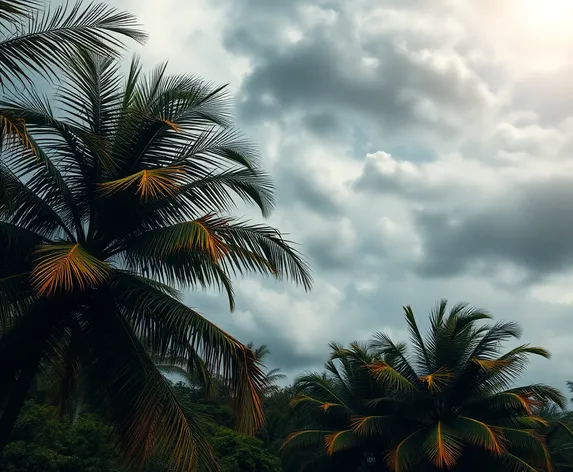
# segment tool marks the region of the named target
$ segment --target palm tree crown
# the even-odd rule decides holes
[[[251,224],[227,216],[239,200],[253,203],[266,215],[273,208],[272,185],[259,167],[254,149],[231,128],[228,102],[224,89],[206,84],[193,76],[167,76],[163,65],[145,77],[134,59],[125,81],[115,60],[83,52],[70,61],[56,99],[64,115],[56,116],[49,101],[37,94],[17,95],[0,103],[0,115],[26,122],[28,146],[9,139],[3,143],[0,173],[0,244],[9,250],[0,253],[0,412],[0,440],[7,435],[38,368],[55,368],[63,395],[71,395],[78,373],[108,400],[110,414],[123,451],[132,462],[142,461],[163,445],[176,448],[172,456],[176,464],[185,468],[201,459],[213,466],[207,443],[201,435],[200,421],[180,406],[148,354],[187,359],[186,370],[206,369],[223,377],[231,386],[238,413],[238,428],[250,434],[262,425],[261,393],[265,387],[265,377],[252,351],[180,301],[178,289],[217,286],[227,294],[231,308],[235,304],[231,276],[256,272],[279,278],[287,277],[309,289],[311,281],[307,265],[277,230],[267,226]]]
[[[345,470],[434,471],[446,469],[469,471],[492,470],[547,471],[551,469],[548,450],[535,429],[546,423],[534,413],[540,405],[564,405],[564,397],[553,388],[543,385],[512,387],[513,382],[523,371],[530,355],[549,357],[544,349],[525,344],[500,354],[500,343],[519,337],[521,329],[514,323],[479,324],[491,317],[486,312],[461,304],[448,309],[443,300],[431,314],[428,335],[422,336],[411,308],[405,307],[405,315],[410,335],[410,346],[395,343],[385,334],[378,332],[368,344],[354,343],[348,349],[334,343],[326,374],[309,374],[298,379],[296,386],[298,393],[292,404],[311,418],[308,429],[292,434],[283,447],[297,448],[321,445],[326,453],[316,455],[306,470],[318,470],[321,463],[324,470]]]

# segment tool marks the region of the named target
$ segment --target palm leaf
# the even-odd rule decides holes
[[[325,445],[328,455],[332,455],[340,451],[350,449],[354,447],[358,444],[358,440],[354,434],[353,430],[346,430],[333,433],[325,436]]]
[[[2,0],[0,3],[0,20],[12,23],[21,19],[21,17],[29,17],[40,5],[39,0]]]
[[[284,442],[281,448],[284,451],[288,451],[292,449],[306,448],[324,444],[326,437],[334,432],[330,431],[318,430],[305,430],[302,431],[291,433]]]
[[[103,195],[108,195],[136,186],[135,193],[144,199],[151,198],[157,198],[163,196],[174,195],[179,187],[186,181],[185,174],[185,168],[181,166],[174,166],[172,167],[166,167],[142,170],[136,173],[116,180],[104,182],[99,185]]]
[[[455,466],[461,455],[462,450],[461,443],[451,434],[449,429],[442,421],[438,421],[435,427],[428,435],[424,444],[424,448],[427,458],[439,469],[445,468],[450,469]]]
[[[386,362],[382,361],[377,361],[368,366],[370,371],[376,380],[386,385],[393,390],[400,392],[411,394],[417,391],[416,386]]]
[[[109,277],[109,265],[93,256],[78,244],[61,244],[41,245],[36,252],[37,258],[31,276],[31,281],[38,295],[52,295],[56,293],[69,293],[75,290],[83,291],[90,287],[104,283]]]
[[[88,315],[89,325],[84,334],[91,348],[88,359],[91,366],[88,374],[95,383],[103,386],[108,396],[111,417],[126,461],[129,466],[140,467],[150,457],[158,452],[165,454],[173,470],[195,470],[200,463],[209,471],[217,469],[210,447],[205,438],[202,421],[179,403],[167,381],[156,368],[151,359],[127,323],[109,306],[103,305]],[[119,357],[123,362],[116,362]]]
[[[265,377],[252,351],[198,313],[177,300],[128,274],[115,271],[112,285],[115,299],[122,309],[126,318],[135,329],[145,336],[148,343],[156,343],[151,345],[153,351],[164,357],[168,355],[189,359],[189,355],[195,352],[202,358],[207,370],[213,375],[220,375],[225,383],[231,388],[237,413],[237,427],[246,434],[252,434],[262,426],[264,419],[261,394],[266,385]]]
[[[490,452],[495,455],[502,455],[506,450],[506,441],[501,429],[487,424],[476,419],[464,416],[460,416],[451,421],[452,434],[465,441],[473,445]]]
[[[99,3],[91,3],[83,8],[80,1],[70,8],[59,6],[52,10],[48,8],[23,20],[22,24],[0,42],[0,79],[2,83],[13,82],[13,77],[23,80],[31,80],[26,70],[53,76],[55,69],[62,64],[62,59],[68,58],[81,47],[103,55],[115,55],[117,48],[122,48],[122,43],[115,35],[124,36],[142,42],[147,36],[138,29],[134,16]]]
[[[207,215],[202,218],[144,233],[132,239],[129,243],[130,251],[160,258],[165,258],[182,252],[197,251],[205,253],[214,263],[225,257],[228,251],[222,238],[217,234],[215,225],[211,224],[212,216]]]
[[[423,427],[415,431],[400,441],[396,447],[390,449],[386,458],[387,465],[395,472],[406,472],[413,469],[422,459],[422,456],[420,452],[423,445],[424,433]]]

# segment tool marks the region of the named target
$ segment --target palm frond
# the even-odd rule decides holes
[[[422,428],[416,430],[400,441],[396,447],[390,449],[386,457],[387,465],[395,472],[406,472],[412,470],[416,465],[422,461],[422,454],[420,454],[422,448],[424,444],[424,431]]]
[[[135,18],[128,13],[119,11],[102,3],[91,3],[84,7],[78,2],[69,9],[67,4],[58,6],[52,10],[48,8],[27,16],[0,43],[0,79],[2,83],[14,83],[14,78],[30,81],[29,71],[53,76],[55,69],[61,66],[62,60],[70,57],[80,49],[87,49],[99,54],[107,56],[116,54],[116,50],[122,48],[122,42],[117,36],[127,37],[142,42],[147,36],[139,30]]]
[[[438,421],[435,427],[428,435],[424,443],[424,451],[429,461],[433,463],[438,469],[450,469],[454,467],[460,458],[462,451],[462,447],[461,442],[454,437],[449,431],[449,429],[442,421]]]
[[[223,240],[216,232],[217,226],[211,223],[213,218],[210,214],[201,218],[191,221],[146,232],[132,239],[129,243],[129,249],[131,253],[135,252],[162,259],[183,252],[201,252],[207,255],[214,263],[225,257],[228,251]]]
[[[243,433],[252,434],[262,426],[264,419],[261,394],[266,385],[266,379],[252,351],[198,313],[170,296],[127,274],[114,271],[114,278],[112,284],[115,299],[122,309],[126,318],[137,332],[139,329],[149,342],[156,340],[152,350],[161,355],[171,355],[183,358],[188,357],[190,348],[202,358],[209,372],[220,375],[225,383],[232,389],[237,415],[237,426]]]
[[[305,430],[303,431],[295,432],[290,434],[282,445],[281,449],[286,452],[292,449],[307,448],[324,444],[326,436],[333,433],[332,431],[316,430]]]
[[[487,424],[474,418],[463,416],[459,416],[453,420],[451,424],[452,430],[457,437],[468,443],[499,456],[503,454],[506,450],[506,441],[501,429]]]
[[[2,0],[0,3],[0,20],[12,23],[17,21],[24,17],[28,17],[34,13],[40,6],[40,0]]]
[[[358,440],[353,431],[351,430],[345,430],[330,434],[325,437],[325,444],[326,450],[328,455],[332,455],[338,452],[350,449],[354,447],[358,444]]]
[[[410,306],[404,306],[403,308],[412,344],[414,349],[414,353],[417,363],[417,367],[428,371],[431,369],[430,360],[425,343],[417,324],[413,310]]]
[[[259,272],[265,274],[270,273],[278,278],[286,277],[301,285],[308,291],[312,286],[312,279],[308,265],[297,251],[291,247],[290,242],[285,240],[276,229],[262,225],[251,225],[233,221],[219,227],[218,231],[220,236],[230,250],[223,262],[232,270],[242,273],[246,270]]]
[[[108,279],[110,273],[108,263],[102,261],[93,256],[79,244],[71,244],[62,243],[58,244],[48,244],[40,246],[36,251],[37,258],[31,276],[31,281],[38,295],[52,295],[56,293],[69,293],[75,290],[82,291],[90,287],[100,285]]]
[[[101,190],[103,195],[110,195],[123,190],[133,187],[137,195],[144,199],[151,198],[157,198],[163,196],[174,195],[177,191],[178,187],[185,183],[185,169],[181,166],[174,166],[172,167],[166,167],[142,170],[136,173],[116,180],[103,182],[99,184]]]
[[[416,386],[386,362],[382,361],[378,361],[368,366],[370,371],[376,380],[383,383],[396,392],[400,392],[410,394],[417,392]]]
[[[206,438],[201,419],[180,404],[167,381],[156,368],[149,356],[127,323],[104,302],[97,312],[86,314],[89,324],[84,333],[91,349],[87,359],[91,367],[88,373],[95,384],[103,386],[108,396],[111,417],[127,464],[138,468],[151,456],[159,452],[166,455],[173,470],[195,470],[200,463],[209,471],[217,469],[211,450]],[[119,357],[123,362],[116,362]]]
[[[353,431],[357,436],[372,437],[376,437],[378,438],[397,434],[397,427],[402,423],[401,427],[405,421],[397,421],[396,417],[388,416],[356,416],[351,419],[350,425]]]

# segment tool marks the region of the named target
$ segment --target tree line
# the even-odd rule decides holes
[[[573,413],[567,410],[568,399],[556,388],[541,384],[519,385],[519,380],[531,356],[550,357],[545,349],[524,343],[506,351],[503,344],[519,338],[521,330],[515,322],[491,322],[491,314],[464,304],[448,307],[443,300],[429,314],[429,330],[423,335],[411,308],[405,307],[405,322],[411,337],[408,343],[395,342],[383,332],[375,333],[369,341],[351,343],[347,347],[334,342],[323,372],[299,374],[292,385],[281,387],[275,384],[281,374],[275,370],[266,373],[268,387],[263,397],[265,424],[254,438],[236,433],[237,419],[230,390],[221,376],[209,380],[168,364],[158,366],[168,377],[177,372],[182,380],[171,386],[179,402],[203,420],[203,427],[222,472],[375,471],[514,471],[565,472],[573,468]],[[105,417],[105,406],[98,397],[83,395],[80,415],[73,409],[62,415],[51,382],[40,377],[4,451],[0,455],[0,463],[7,472],[31,472],[128,471],[115,448],[114,432]],[[143,469],[147,472],[167,472],[174,469],[159,457],[151,457]],[[251,347],[261,363],[269,352],[267,346]],[[573,396],[573,383],[567,384]]]

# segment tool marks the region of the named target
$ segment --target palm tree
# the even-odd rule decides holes
[[[224,401],[233,399],[233,392],[232,385],[227,384],[225,378],[210,371],[203,362],[196,365],[189,365],[188,360],[183,357],[177,357],[173,352],[166,355],[162,354],[156,355],[152,355],[158,369],[165,374],[174,374],[180,376],[185,380],[189,387],[193,389],[199,398]],[[252,352],[264,375],[264,385],[261,391],[261,395],[265,397],[273,393],[279,388],[277,382],[285,378],[280,368],[271,369],[267,371],[264,365],[264,359],[270,354],[270,350],[266,344],[255,348],[254,343],[250,342],[245,345]]]
[[[265,382],[266,386],[265,397],[277,391],[278,387],[279,389],[278,383],[286,377],[282,372],[280,368],[275,368],[269,370],[265,372],[266,381]],[[264,360],[271,354],[271,350],[267,345],[263,344],[257,347],[250,341],[247,345],[253,352],[255,357],[260,363],[264,363]]]
[[[447,469],[469,471],[490,470],[551,471],[549,453],[544,441],[536,431],[545,421],[534,414],[539,405],[565,406],[564,397],[554,388],[539,384],[513,388],[512,383],[523,371],[530,355],[550,357],[546,350],[524,344],[501,354],[501,343],[519,337],[520,327],[512,322],[498,322],[492,325],[479,324],[481,320],[491,319],[488,313],[460,303],[448,311],[446,301],[441,301],[430,315],[430,327],[427,336],[422,336],[411,308],[405,307],[405,316],[410,335],[410,346],[394,343],[385,333],[377,333],[368,344],[353,343],[349,349],[334,344],[326,374],[308,374],[297,380],[297,393],[292,406],[305,412],[311,420],[307,429],[292,434],[284,445],[285,449],[319,446],[321,454],[314,455],[316,462],[307,470],[319,470],[317,463],[327,463],[325,470],[347,470],[434,471]]]
[[[273,227],[241,221],[227,215],[239,201],[254,204],[267,216],[273,207],[272,184],[257,163],[255,150],[232,128],[225,87],[214,87],[188,75],[168,76],[163,65],[148,75],[142,74],[136,58],[124,80],[117,61],[83,52],[70,62],[56,97],[64,117],[55,114],[49,101],[35,92],[0,101],[0,115],[27,122],[29,147],[22,147],[18,141],[4,141],[0,166],[0,244],[4,249],[0,255],[0,443],[7,438],[32,381],[39,369],[56,371],[64,402],[73,395],[80,373],[92,392],[106,399],[119,444],[131,464],[142,462],[159,448],[175,446],[172,456],[175,465],[186,467],[197,463],[198,458],[214,465],[198,419],[180,405],[148,353],[186,358],[188,371],[200,367],[223,377],[232,388],[239,430],[253,434],[263,423],[261,396],[266,380],[252,351],[180,301],[180,288],[217,287],[227,294],[231,308],[235,305],[231,277],[254,272],[293,280],[308,289],[312,283],[308,267],[296,250]]]

